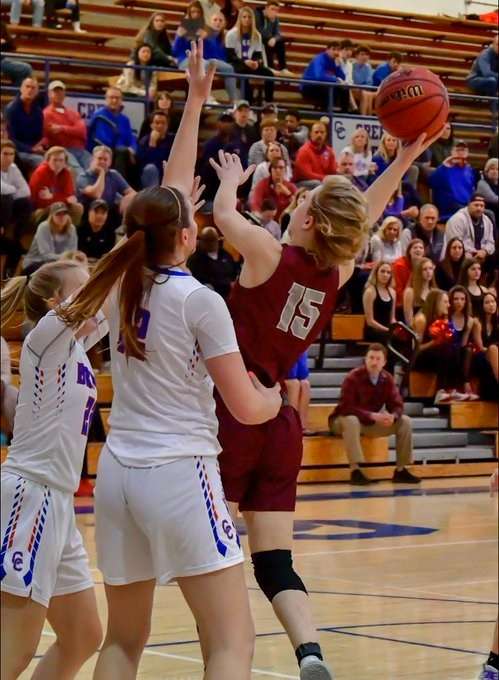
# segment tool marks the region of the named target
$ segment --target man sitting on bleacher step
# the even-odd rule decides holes
[[[387,358],[387,349],[379,343],[373,343],[368,347],[363,366],[356,368],[349,372],[342,385],[340,400],[335,410],[329,417],[329,426],[332,433],[342,436],[351,471],[350,483],[354,485],[367,485],[373,481],[361,471],[359,465],[363,458],[360,435],[372,438],[387,437],[394,433],[396,440],[396,468],[391,481],[398,483],[416,484],[421,481],[405,467],[412,462],[412,426],[410,418],[403,413],[403,400],[391,374],[384,370]]]

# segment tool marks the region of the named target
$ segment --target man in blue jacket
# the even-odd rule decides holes
[[[491,107],[493,112],[496,113],[498,106],[497,100],[498,90],[498,68],[499,58],[498,54],[499,48],[499,40],[496,34],[491,45],[483,50],[474,61],[467,79],[467,84],[476,94],[494,97]]]
[[[19,93],[7,106],[5,110],[5,116],[9,137],[15,145],[20,159],[33,169],[43,162],[45,149],[42,143],[43,133],[43,110],[38,100],[39,92],[38,82],[29,76],[22,81]]]
[[[155,186],[159,186],[163,173],[162,163],[168,160],[174,139],[174,135],[168,133],[168,116],[164,111],[158,110],[151,113],[151,132],[139,140],[137,155],[137,161],[139,170],[141,174],[141,184],[143,188]]]
[[[104,106],[96,110],[89,122],[88,141],[88,147],[91,152],[95,146],[105,145],[113,150],[114,168],[130,181],[130,177],[135,161],[135,156],[137,148],[137,142],[128,117],[122,113],[123,104],[122,91],[116,87],[109,87],[106,92]]]
[[[306,68],[303,75],[303,81],[314,81],[330,83],[344,83],[346,80],[346,76],[340,64],[340,43],[335,41],[329,44],[325,50],[312,59]],[[327,87],[322,87],[305,82],[301,84],[300,89],[304,98],[310,100],[324,110],[328,110],[329,95]],[[348,90],[340,87],[335,87],[333,92],[335,106],[340,106],[342,112],[348,111],[349,97]]]
[[[400,69],[401,65],[402,57],[401,53],[397,52],[391,52],[388,56],[388,60],[384,63],[380,64],[375,70],[373,74],[372,83],[373,85],[378,86],[380,85],[382,81],[392,73]]]
[[[476,179],[474,171],[467,161],[469,152],[467,143],[462,140],[456,140],[452,148],[451,154],[432,174],[428,180],[433,193],[433,200],[439,211],[441,220],[445,221],[460,209],[467,206],[475,189]]]

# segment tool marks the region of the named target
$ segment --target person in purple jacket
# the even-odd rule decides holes
[[[405,467],[412,461],[412,427],[410,418],[403,413],[403,400],[391,374],[384,370],[387,359],[387,351],[384,345],[377,343],[370,344],[362,366],[349,372],[342,385],[340,400],[334,411],[329,415],[329,426],[332,433],[342,436],[351,471],[350,484],[365,485],[372,481],[361,471],[359,465],[364,458],[360,440],[361,435],[371,438],[387,437],[394,434],[396,439],[396,468],[393,475],[393,483],[417,484],[421,481]]]
[[[344,83],[346,80],[346,76],[340,64],[340,42],[334,41],[329,44],[325,50],[312,59],[306,68],[303,74],[303,82],[308,80],[328,83]],[[329,94],[329,88],[314,85],[304,82],[299,87],[304,98],[310,100],[324,110],[328,110]],[[335,106],[340,106],[342,112],[348,111],[349,97],[348,90],[341,88],[334,88],[334,100]]]

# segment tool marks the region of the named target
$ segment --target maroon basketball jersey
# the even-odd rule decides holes
[[[319,335],[331,318],[335,305],[339,280],[339,273],[337,267],[324,271],[319,270],[313,257],[300,247],[284,245],[279,265],[274,273],[265,283],[253,288],[245,288],[237,282],[229,299],[228,304],[233,319],[240,350],[248,370],[252,370],[267,387],[285,379],[289,371],[301,355]]]

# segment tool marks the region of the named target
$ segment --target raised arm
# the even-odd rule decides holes
[[[395,159],[367,190],[365,194],[367,200],[370,226],[374,225],[383,213],[391,197],[407,171],[418,157],[434,142],[441,136],[443,129],[431,138],[427,138],[425,133],[419,136],[417,140],[408,145],[404,146]]]
[[[257,273],[258,278],[264,277],[263,281],[271,275],[277,266],[281,256],[282,246],[268,231],[258,226],[250,224],[237,210],[237,187],[244,184],[254,170],[254,165],[243,171],[239,156],[219,151],[219,164],[210,158],[210,163],[215,170],[220,180],[220,185],[214,200],[214,218],[216,224],[226,238],[241,254],[244,258],[246,267]]]
[[[211,91],[215,67],[211,64],[206,72],[205,70],[203,58],[203,41],[191,42],[191,49],[188,53],[189,57],[187,73],[189,82],[189,89],[181,120],[170,154],[168,162],[164,166],[164,172],[162,186],[169,186],[174,187],[181,191],[187,196],[191,195],[194,179],[194,172],[197,155],[199,125],[202,108]]]

